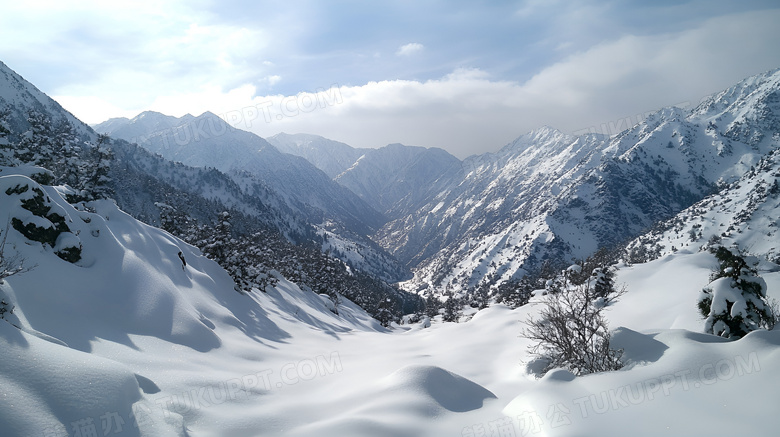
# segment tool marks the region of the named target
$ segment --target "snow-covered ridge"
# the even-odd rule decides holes
[[[71,263],[56,255],[57,246],[28,239],[13,227],[2,230],[5,243],[3,256],[22,261],[33,270],[6,278],[0,285],[3,305],[14,309],[0,320],[1,341],[5,352],[0,359],[4,395],[0,417],[6,435],[41,435],[54,432],[72,433],[73,427],[88,426],[87,419],[100,426],[100,418],[110,414],[116,422],[110,425],[125,435],[181,436],[184,432],[186,411],[161,408],[159,397],[188,391],[190,386],[210,383],[200,375],[203,357],[212,363],[205,366],[225,369],[224,362],[243,363],[247,373],[255,360],[263,360],[267,345],[284,344],[292,335],[287,329],[338,332],[381,329],[378,323],[349,301],[342,301],[335,316],[332,302],[283,280],[266,294],[258,291],[248,294],[237,293],[228,274],[193,247],[163,231],[143,224],[121,211],[109,199],[84,205],[93,212],[77,209],[65,201],[55,187],[43,186],[7,167],[0,174],[0,220],[9,224],[14,218],[25,220],[30,216],[22,205],[32,192],[42,192],[54,213],[63,217],[82,257]],[[283,327],[277,323],[287,319],[294,321]],[[253,353],[245,352],[247,347],[261,348]]]
[[[468,158],[463,162],[463,173],[410,214],[388,223],[376,235],[398,257],[416,267],[416,278],[408,287],[416,290],[431,286],[458,291],[465,290],[484,280],[500,282],[538,267],[541,260],[548,259],[565,262],[591,254],[598,247],[621,244],[640,235],[660,220],[668,219],[690,205],[741,177],[764,156],[780,146],[780,69],[744,80],[730,89],[713,95],[691,111],[673,107],[661,109],[642,122],[611,138],[591,135],[568,136],[547,126],[526,134],[497,152]]]
[[[330,178],[334,178],[352,166],[368,149],[357,149],[343,143],[327,139],[321,136],[305,134],[291,134],[281,133],[265,139],[282,152],[302,157],[327,174]]]
[[[650,259],[672,253],[682,249],[697,250],[715,241],[719,241],[726,246],[735,245],[749,252],[765,258],[775,260],[780,259],[780,243],[777,232],[780,223],[777,212],[780,205],[780,149],[775,149],[763,158],[743,176],[716,194],[710,196],[682,211],[673,218],[658,224],[655,230],[638,238],[629,245],[627,251],[639,259]]]
[[[305,159],[281,152],[271,144],[254,134],[234,128],[213,113],[207,112],[196,117],[189,115],[177,118],[154,112],[145,112],[130,120],[106,122],[95,126],[97,130],[128,141],[136,142],[143,147],[170,160],[201,168],[213,167],[228,175],[248,194],[259,190],[263,200],[290,216],[290,221],[306,222],[313,227],[325,227],[331,232],[337,233],[341,239],[354,241],[355,246],[360,248],[361,258],[374,260],[355,267],[389,281],[396,281],[409,277],[408,271],[380,247],[371,243],[367,237],[386,221],[385,217],[352,192],[335,182]]]

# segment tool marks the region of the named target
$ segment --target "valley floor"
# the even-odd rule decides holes
[[[756,332],[734,343],[698,333],[702,325],[695,308],[696,297],[706,282],[714,261],[709,254],[681,252],[650,263],[619,269],[618,282],[627,284],[629,292],[608,311],[615,344],[624,348],[631,365],[620,371],[574,378],[566,371],[553,371],[539,381],[526,374],[528,342],[519,336],[525,320],[540,308],[536,302],[514,310],[499,305],[477,312],[469,321],[383,328],[350,303],[341,305],[339,317],[329,311],[324,298],[284,281],[268,293],[209,295],[194,286],[208,280],[209,262],[190,258],[192,288],[186,298],[200,319],[197,330],[186,324],[187,318],[173,317],[172,338],[164,339],[158,335],[102,333],[77,350],[28,327],[25,333],[1,322],[3,396],[0,400],[0,423],[4,424],[3,435],[68,436],[118,435],[139,436],[511,436],[623,436],[770,435],[780,427],[780,419],[774,412],[780,385],[780,332]],[[780,272],[764,274],[771,293],[780,298]]]

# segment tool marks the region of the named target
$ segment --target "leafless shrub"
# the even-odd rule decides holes
[[[625,292],[625,288],[616,291],[607,296],[596,296],[593,292],[590,281],[577,286],[565,288],[556,293],[545,296],[544,307],[537,318],[531,318],[526,322],[527,326],[522,335],[536,343],[529,350],[538,359],[546,363],[541,371],[542,375],[553,368],[565,368],[577,375],[606,371],[618,370],[623,367],[622,351],[610,348],[610,334],[603,310],[618,297]]]
[[[4,284],[4,279],[11,276],[24,273],[30,271],[36,267],[35,265],[29,266],[25,266],[25,259],[17,253],[12,256],[7,256],[5,251],[8,232],[9,230],[9,224],[7,224],[5,231],[0,231],[2,234],[2,238],[0,238],[0,285]]]

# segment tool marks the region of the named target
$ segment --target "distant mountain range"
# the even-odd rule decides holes
[[[595,134],[569,135],[547,126],[525,134],[498,151],[460,160],[443,150],[392,144],[379,149],[359,149],[314,135],[280,134],[265,140],[253,134],[232,128],[212,113],[176,118],[148,111],[132,119],[112,119],[93,127],[98,131],[129,142],[116,152],[123,157],[124,170],[191,195],[208,193],[221,202],[247,211],[291,238],[312,241],[354,265],[388,281],[406,280],[414,270],[414,277],[403,284],[407,289],[464,292],[482,283],[500,283],[536,271],[546,265],[559,265],[586,257],[602,247],[619,248],[668,222],[687,208],[730,187],[779,147],[780,137],[780,72],[776,70],[751,77],[707,98],[690,111],[674,107],[660,109],[636,125],[612,137]],[[28,108],[41,108],[61,118],[76,120],[42,95],[16,93],[11,86],[0,97]],[[117,184],[117,198],[133,215],[155,218],[154,202],[133,195],[133,187]],[[16,114],[7,117],[9,124],[23,126],[23,116]],[[77,131],[86,140],[95,136],[86,126]],[[131,145],[131,141],[154,154],[148,154]],[[209,167],[219,172],[204,178]],[[16,74],[4,68],[6,78]]]
[[[341,248],[337,253],[358,267],[389,281],[398,281],[409,277],[408,271],[368,237],[388,221],[383,215],[355,194],[333,180],[307,160],[282,152],[258,135],[233,128],[214,114],[207,112],[196,117],[189,115],[177,118],[147,110],[132,119],[115,118],[94,126],[96,131],[134,143],[168,160],[199,168],[215,168],[229,176],[245,191],[267,190],[279,198],[277,206],[288,211],[291,216],[317,227],[319,233],[328,232],[334,245],[325,244],[323,250]],[[353,254],[343,254],[343,248],[349,248]]]
[[[622,245],[740,178],[764,157],[778,147],[780,131],[780,72],[776,70],[748,78],[728,89],[708,97],[692,110],[670,107],[659,110],[640,123],[612,137],[590,134],[571,136],[546,126],[522,136],[497,152],[474,156],[461,161],[441,150],[394,145],[375,150],[349,149],[342,144],[309,135],[281,135],[268,140],[289,153],[301,155],[315,164],[328,167],[333,178],[392,219],[373,235],[382,246],[417,273],[408,286],[413,289],[435,288],[465,290],[481,282],[501,282],[538,269],[545,263],[564,263],[587,256],[600,247]],[[358,156],[350,165],[347,158]]]

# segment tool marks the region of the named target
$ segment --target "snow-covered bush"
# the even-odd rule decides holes
[[[12,227],[30,240],[39,242],[52,247],[57,255],[64,260],[73,263],[78,261],[81,257],[81,249],[78,238],[71,233],[65,219],[66,214],[63,209],[51,201],[33,181],[27,179],[27,183],[19,183],[6,189],[4,193],[8,196],[18,196],[22,209],[25,213],[11,218]]]
[[[759,276],[756,268],[758,261],[757,257],[746,256],[739,249],[716,246],[710,249],[719,261],[719,267],[712,275],[710,284],[702,290],[697,306],[705,320],[705,332],[728,338],[740,338],[752,331],[759,329],[771,329],[775,322],[775,316],[766,295],[767,283]]]

